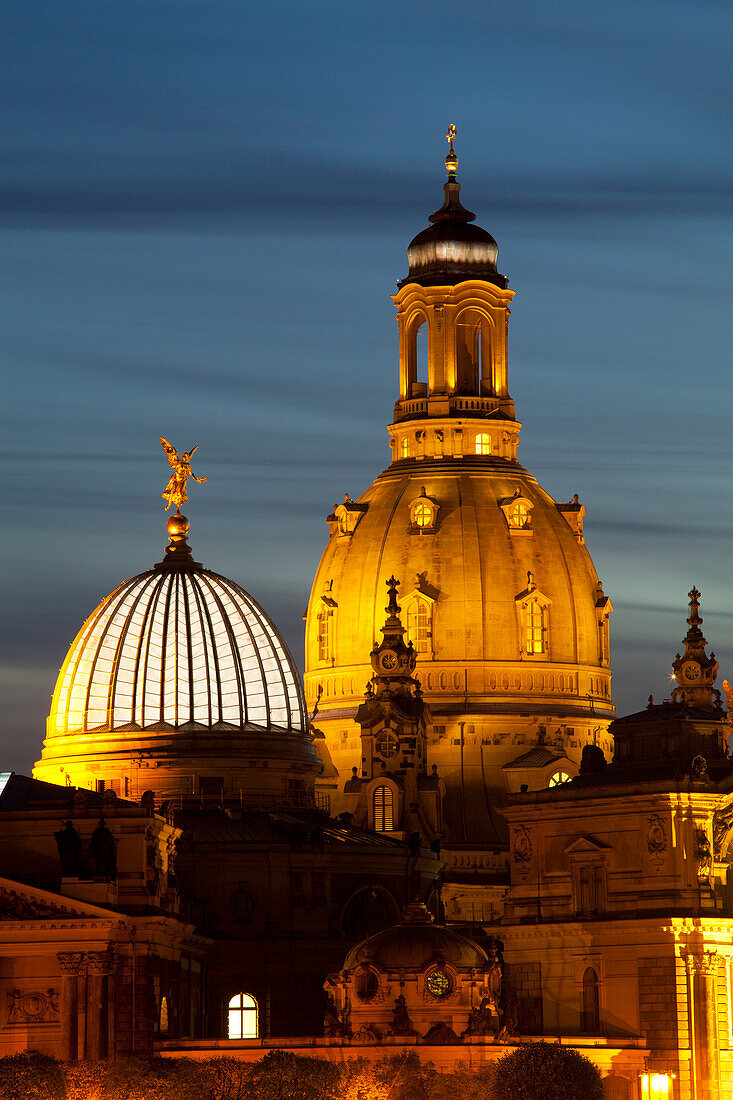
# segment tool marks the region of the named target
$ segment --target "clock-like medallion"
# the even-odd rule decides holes
[[[693,662],[690,662],[685,665],[682,671],[684,678],[688,681],[696,681],[700,676],[700,666]]]
[[[387,650],[380,655],[380,665],[383,670],[388,671],[393,671],[397,666],[397,656],[394,652]]]
[[[375,744],[376,751],[382,758],[387,759],[391,758],[398,751],[399,743],[397,736],[392,731],[383,731],[377,738]]]

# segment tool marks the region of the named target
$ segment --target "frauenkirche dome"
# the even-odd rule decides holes
[[[257,757],[267,760],[267,788],[280,763],[311,773],[319,767],[308,733],[308,722],[299,673],[278,630],[256,601],[242,587],[194,562],[187,543],[188,521],[178,513],[167,522],[171,542],[162,563],[115,588],[86,620],[70,648],[56,683],[41,761],[36,765],[36,777],[58,781],[60,770],[77,785],[101,784],[129,794],[139,785],[168,794],[196,794],[199,788],[242,790],[245,785],[264,792],[249,772]],[[166,771],[157,783],[154,769],[164,764]]]
[[[496,243],[459,204],[455,154],[447,159],[446,203],[408,249],[410,269],[394,297],[399,335],[399,391],[389,432],[392,462],[359,498],[345,497],[328,518],[330,537],[316,573],[307,614],[305,683],[308,703],[319,697],[318,719],[333,766],[320,782],[331,791],[332,808],[347,807],[342,787],[361,766],[361,742],[354,718],[370,675],[369,654],[381,624],[383,585],[391,573],[400,580],[403,621],[418,655],[416,672],[432,715],[428,754],[446,785],[444,845],[451,849],[503,846],[506,830],[498,810],[508,792],[556,784],[577,773],[584,745],[594,743],[612,755],[607,726],[615,714],[610,695],[609,618],[612,609],[586,547],[583,528],[585,510],[576,495],[558,503],[517,460],[521,428],[508,387],[507,335],[512,292],[496,269]]]

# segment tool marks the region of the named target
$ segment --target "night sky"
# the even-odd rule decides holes
[[[621,713],[669,691],[669,666],[684,632],[688,588],[700,587],[706,634],[728,678],[733,674],[731,292],[733,7],[708,0],[461,2],[264,2],[94,0],[88,3],[25,0],[4,13],[0,238],[3,379],[0,770],[28,770],[38,756],[56,673],[81,622],[109,590],[160,559],[165,542],[161,493],[170,472],[156,437],[161,433],[182,450],[199,443],[193,469],[210,480],[190,493],[191,542],[198,560],[244,585],[276,619],[301,663],[303,612],[326,534],[325,515],[346,490],[357,497],[389,461],[385,430],[398,387],[396,328],[390,294],[406,271],[405,246],[443,199],[445,128],[455,121],[462,199],[500,244],[499,266],[516,292],[510,334],[510,388],[524,427],[519,457],[557,500],[578,492],[586,508],[587,543],[615,610],[612,622],[613,695]]]

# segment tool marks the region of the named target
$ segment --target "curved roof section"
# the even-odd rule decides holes
[[[444,186],[445,201],[442,207],[429,216],[430,226],[418,233],[409,244],[407,251],[409,270],[408,276],[399,283],[400,287],[414,281],[424,286],[439,285],[451,285],[472,278],[480,278],[503,288],[507,287],[507,278],[497,271],[498,244],[489,232],[474,223],[476,215],[462,206],[460,199],[460,184],[451,176]]]
[[[434,924],[432,916],[422,902],[414,902],[407,907],[402,922],[359,943],[348,953],[344,965],[344,970],[349,970],[365,962],[391,969],[422,969],[434,962],[443,961],[459,967],[484,968],[488,961],[487,955],[479,945],[465,936],[451,929]]]
[[[247,728],[265,731],[306,732],[307,718],[300,680],[292,658],[272,621],[245,590],[228,579],[198,567],[182,568],[164,564],[123,583],[101,602],[77,634],[59,675],[52,703],[49,734],[132,728],[205,729]]]

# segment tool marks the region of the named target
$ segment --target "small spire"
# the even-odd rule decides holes
[[[455,181],[458,163],[458,159],[454,150],[454,141],[457,135],[455,123],[451,123],[446,134],[446,139],[449,143],[449,151],[444,162],[450,179]]]
[[[389,593],[389,602],[385,609],[391,618],[398,618],[401,608],[397,602],[397,591],[400,582],[392,575],[386,582]]]

